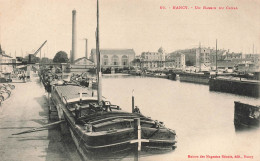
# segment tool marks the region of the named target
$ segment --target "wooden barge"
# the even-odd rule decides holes
[[[218,77],[214,78],[210,78],[209,85],[209,89],[210,91],[214,91],[230,93],[247,96],[254,97],[258,98],[260,95],[260,81],[256,80],[252,80],[242,79],[231,77]]]
[[[207,73],[203,74],[205,73],[180,73],[179,75],[181,83],[182,82],[188,82],[192,83],[203,84],[208,85],[210,76],[209,72],[207,75]]]
[[[260,123],[260,106],[255,106],[244,103],[239,102],[235,101],[234,104],[234,124],[237,129],[245,127],[259,127]]]
[[[132,143],[137,139],[135,132],[134,125],[134,119],[139,118],[141,127],[141,139],[142,151],[147,154],[150,150],[160,152],[170,151],[175,148],[176,139],[175,141],[176,132],[167,128],[160,122],[151,119],[137,112],[133,113],[125,112],[120,109],[119,106],[113,105],[108,101],[104,100],[102,106],[98,105],[97,95],[93,95],[92,90],[72,85],[58,85],[52,87],[51,98],[57,109],[58,113],[60,119],[65,119],[72,137],[80,153],[85,159],[91,156],[101,157],[104,156],[110,156],[114,154],[121,153],[123,154],[131,152],[136,145]]]

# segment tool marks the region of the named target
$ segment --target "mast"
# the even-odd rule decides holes
[[[253,45],[253,55],[254,53],[254,43]]]
[[[88,39],[86,37],[85,42],[85,56],[87,60],[88,58]]]
[[[98,101],[100,106],[102,103],[102,76],[101,69],[100,56],[99,41],[99,0],[97,0],[97,21],[96,36],[96,50],[97,66],[97,70],[98,86],[98,92],[97,90],[98,96]]]
[[[201,43],[199,41],[199,72],[201,72]]]
[[[217,66],[217,38],[216,41],[216,77],[217,75],[217,71],[218,73]]]

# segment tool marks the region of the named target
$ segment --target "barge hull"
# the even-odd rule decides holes
[[[187,82],[201,84],[208,85],[209,83],[209,75],[194,74],[192,73],[182,73],[178,76],[180,77],[180,81],[183,82]]]
[[[215,78],[211,78],[209,82],[209,90],[212,91],[224,92],[229,93],[241,95],[253,97],[259,98],[260,94],[260,83],[258,82],[244,81],[234,80]]]
[[[251,127],[259,127],[260,123],[260,108],[259,106],[255,106],[235,101],[234,104],[234,124],[236,128]]]

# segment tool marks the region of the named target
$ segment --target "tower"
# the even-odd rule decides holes
[[[75,63],[74,62],[77,56],[76,51],[77,53],[76,48],[76,38],[77,40],[76,36],[77,38],[76,31],[76,10],[73,10],[72,13],[72,43],[71,58],[70,56],[71,60],[71,63]]]

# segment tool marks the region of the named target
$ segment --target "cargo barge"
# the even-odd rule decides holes
[[[260,81],[256,80],[240,79],[241,78],[229,77],[217,77],[215,78],[210,78],[209,83],[209,90],[212,91],[224,92],[229,93],[247,96],[259,98],[260,94]]]
[[[115,155],[117,153],[125,153],[134,150],[135,146],[132,142],[137,139],[135,134],[134,121],[136,118],[140,118],[141,131],[142,151],[148,154],[151,150],[159,152],[170,151],[175,148],[176,139],[175,141],[176,132],[167,128],[161,123],[143,115],[137,111],[133,113],[125,112],[118,106],[112,105],[109,101],[103,100],[103,104],[99,105],[97,97],[90,89],[72,85],[57,85],[52,87],[51,99],[54,105],[56,106],[60,120],[64,119],[67,123],[70,133],[80,153],[86,160],[89,156],[99,156],[97,157]]]
[[[208,85],[209,83],[210,74],[208,73],[180,73],[179,75],[181,83],[182,82],[188,82],[192,83],[203,84]]]
[[[260,123],[260,106],[249,105],[249,104],[239,102],[235,101],[234,104],[234,124],[237,130],[238,129],[246,127],[250,128],[253,127],[259,127]]]

